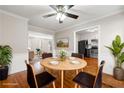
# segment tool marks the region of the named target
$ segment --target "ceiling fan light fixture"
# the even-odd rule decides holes
[[[68,13],[67,11],[73,7],[75,5],[50,5],[51,8],[55,10],[55,13],[49,14],[48,14],[42,17],[47,18],[53,16],[57,15],[56,16],[56,20],[60,21],[59,22],[59,23],[63,23],[64,19],[67,17],[74,18],[72,19],[77,19],[79,16],[75,14]]]
[[[62,21],[66,18],[65,14],[60,12],[58,13],[57,14],[56,19]]]

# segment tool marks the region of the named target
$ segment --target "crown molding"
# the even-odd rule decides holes
[[[51,34],[55,34],[55,32],[54,31],[49,29],[36,26],[28,24],[28,29],[30,30],[37,31],[42,33],[41,31],[45,32],[44,33]]]
[[[0,13],[2,13],[15,17],[23,20],[28,21],[29,19],[15,14],[10,12],[5,11],[1,9],[0,8]]]

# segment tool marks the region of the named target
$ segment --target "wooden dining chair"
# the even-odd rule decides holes
[[[54,55],[51,53],[43,53],[42,55],[42,59],[49,58],[47,57],[52,57]]]
[[[35,55],[34,51],[29,51],[28,53],[29,61],[32,61],[34,59],[34,55]]]
[[[93,88],[101,88],[102,86],[102,72],[105,61],[101,61],[101,63],[98,69],[97,74],[96,76],[90,74],[85,72],[80,72],[73,80],[76,84],[75,83],[75,87],[77,87],[77,84],[81,86],[79,87]]]
[[[84,58],[83,54],[76,53],[72,53],[71,56],[73,57],[82,58],[80,59]]]
[[[53,88],[55,88],[55,82],[54,82],[56,78],[54,77],[46,71],[43,72],[38,74],[35,74],[34,70],[32,65],[27,63],[27,61],[25,61],[27,68],[27,81],[31,89],[32,88],[42,88],[51,83],[53,84]]]

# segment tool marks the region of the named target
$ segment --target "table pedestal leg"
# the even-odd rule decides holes
[[[78,85],[76,84],[78,83],[75,83],[75,87],[76,89]],[[76,70],[76,76],[78,74],[78,70]]]
[[[45,71],[45,68],[44,65],[42,70]]]
[[[64,78],[63,70],[61,70],[61,88],[63,88],[63,76]]]
[[[83,68],[82,71],[83,73]]]
[[[78,70],[76,70],[76,76],[78,74]]]
[[[53,88],[57,88],[55,86],[55,82],[56,81],[52,82],[53,86]]]

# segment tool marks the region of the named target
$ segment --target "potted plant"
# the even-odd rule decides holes
[[[37,55],[40,55],[40,49],[38,48],[36,48]]]
[[[2,80],[7,79],[8,73],[8,66],[12,61],[11,62],[12,56],[12,48],[10,46],[6,45],[4,46],[0,45],[0,80]]]
[[[67,53],[65,50],[61,50],[59,51],[60,55],[60,60],[63,61],[66,59]]]
[[[111,47],[107,46],[106,46],[112,53],[115,59],[116,64],[114,68],[113,73],[114,77],[118,80],[124,80],[124,71],[122,67],[122,65],[124,62],[124,54],[123,50],[124,46],[124,42],[121,42],[121,38],[118,34],[115,38],[115,40],[113,40],[112,45]]]

